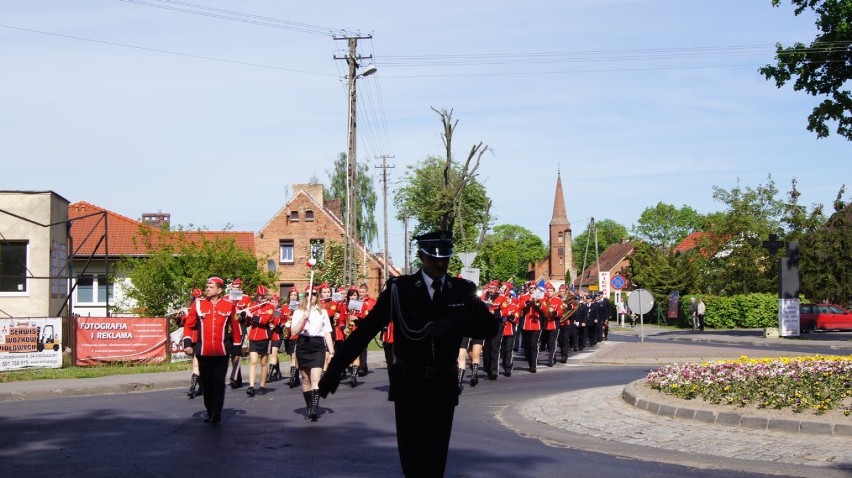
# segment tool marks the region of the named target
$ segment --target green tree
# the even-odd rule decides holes
[[[450,230],[454,235],[457,250],[470,251],[478,249],[492,220],[489,213],[491,204],[484,187],[476,178],[482,155],[489,149],[481,142],[472,147],[464,163],[455,162],[452,147],[453,134],[459,121],[452,119],[452,110],[439,110],[431,108],[441,117],[442,129],[441,137],[447,153],[443,159],[431,156],[419,166],[409,166],[404,178],[407,184],[396,192],[394,198],[398,219],[413,218],[417,223],[414,229],[415,235],[434,230]],[[451,270],[455,268],[451,262]]]
[[[680,292],[681,296],[700,292],[700,274],[701,256],[695,250],[685,254],[675,255],[670,248],[656,247],[643,241],[637,241],[634,255],[631,259],[630,272],[632,282],[641,288],[649,290],[654,296],[657,303],[666,304],[669,293],[676,291]]]
[[[581,268],[586,268],[595,263],[598,254],[602,254],[609,246],[620,242],[624,239],[628,239],[628,232],[626,227],[610,219],[604,219],[599,221],[591,221],[587,230],[574,238],[572,245],[575,266],[582,272]],[[597,251],[595,242],[597,239]]]
[[[704,265],[710,291],[717,295],[745,294],[755,292],[777,292],[778,256],[782,251],[773,256],[763,245],[771,233],[782,237],[781,217],[784,203],[777,198],[778,191],[770,175],[766,185],[759,185],[754,188],[741,186],[738,179],[736,186],[729,190],[714,185],[714,199],[725,204],[727,208],[710,227],[698,250],[710,251],[712,255]]]
[[[413,236],[441,228],[441,224],[445,217],[446,210],[442,203],[443,179],[446,160],[432,155],[424,161],[416,165],[409,165],[404,176],[404,185],[395,192],[394,200],[397,210],[397,217],[400,221],[407,217],[415,219],[416,225],[413,229]],[[490,202],[484,186],[472,178],[460,191],[455,208],[465,219],[455,223],[454,233],[457,250],[475,250],[481,226],[488,221],[488,206]],[[453,164],[448,173],[451,181],[457,181],[462,173],[460,166]]]
[[[847,306],[852,302],[852,241],[852,206],[841,198],[845,192],[845,187],[841,187],[833,204],[833,213],[824,225],[815,230],[805,242],[801,267],[802,291],[807,297],[815,301],[827,301]]]
[[[776,43],[776,64],[763,66],[759,71],[767,80],[774,79],[778,89],[795,77],[794,91],[803,91],[815,97],[824,97],[823,101],[814,108],[808,118],[808,130],[816,133],[818,138],[828,137],[829,133],[827,122],[837,121],[836,133],[852,141],[852,93],[845,88],[852,76],[852,4],[848,0],[791,0],[796,17],[810,8],[817,15],[816,26],[820,33],[808,46],[797,41],[791,48]],[[772,0],[772,5],[777,7],[782,0]]]
[[[375,211],[377,200],[377,196],[369,164],[363,162],[357,164],[356,197],[356,203],[360,206],[357,212],[357,228],[358,238],[366,244],[374,244],[378,236],[378,230],[375,218]],[[324,188],[324,197],[340,200],[341,206],[342,219],[347,217],[347,154],[341,151],[334,163],[332,171],[326,171],[329,179],[329,185]]]
[[[275,273],[258,268],[258,259],[251,253],[236,246],[233,239],[214,235],[209,237],[202,231],[188,233],[180,229],[174,231],[154,230],[147,226],[141,226],[139,236],[145,250],[150,251],[146,257],[126,257],[117,264],[117,274],[130,280],[125,293],[128,302],[117,305],[119,309],[149,316],[159,316],[179,307],[187,302],[194,287],[203,288],[209,276],[218,276],[228,281],[238,278],[242,278],[244,291],[253,291],[259,283],[270,287],[276,280]]]
[[[332,241],[326,244],[321,258],[314,267],[314,282],[317,283],[327,282],[333,285],[350,285],[348,284],[343,284],[343,266],[345,250],[343,242],[338,242]],[[309,274],[305,277],[306,281],[310,278]]]
[[[670,204],[659,202],[656,206],[647,208],[642,212],[636,224],[632,228],[632,232],[637,238],[647,241],[653,245],[668,248],[674,247],[691,233],[701,229],[705,222],[704,217],[692,208],[684,204],[680,209]]]
[[[494,278],[504,281],[513,277],[518,284],[525,279],[529,262],[535,262],[547,256],[548,250],[541,238],[521,226],[513,225],[499,225],[494,228],[493,233],[486,235],[478,254],[473,263],[473,267],[478,267],[480,271],[480,277],[483,282]]]

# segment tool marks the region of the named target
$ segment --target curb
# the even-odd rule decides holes
[[[653,414],[675,418],[698,421],[704,423],[740,427],[757,430],[777,431],[781,432],[844,436],[852,437],[852,424],[821,422],[808,420],[780,419],[755,416],[736,412],[721,412],[693,407],[682,406],[669,402],[659,401],[666,397],[660,393],[650,389],[644,385],[645,379],[638,379],[626,385],[622,393],[622,399],[629,404]]]

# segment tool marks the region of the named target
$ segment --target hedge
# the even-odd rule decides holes
[[[778,326],[778,298],[776,294],[762,293],[754,293],[733,296],[691,295],[681,296],[680,309],[680,318],[677,326],[691,328],[692,324],[689,311],[690,307],[689,298],[703,299],[706,307],[705,320],[705,326],[709,328],[721,329],[742,328],[761,328]]]

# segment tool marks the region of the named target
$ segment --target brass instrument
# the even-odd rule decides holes
[[[346,325],[344,331],[344,336],[347,337],[354,331],[358,318],[353,314],[349,314],[346,321]]]
[[[566,302],[565,304],[564,311],[560,320],[560,325],[566,325],[572,316],[576,313],[579,308],[576,300],[572,299],[572,300]]]

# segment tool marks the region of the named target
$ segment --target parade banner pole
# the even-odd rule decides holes
[[[313,267],[315,266],[317,262],[315,258],[311,257],[306,264],[311,270],[310,275],[307,303],[308,308],[310,307],[312,296],[314,276],[314,271]]]

